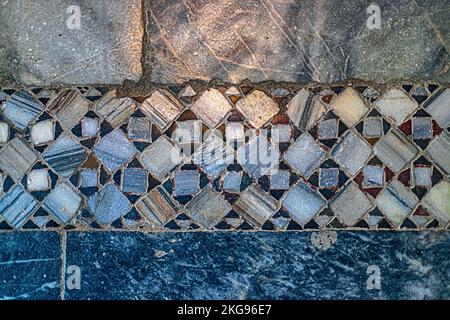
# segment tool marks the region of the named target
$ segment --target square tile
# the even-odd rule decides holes
[[[226,142],[238,141],[242,141],[246,138],[245,137],[244,127],[242,123],[235,122],[231,122],[226,124],[225,129]]]
[[[272,117],[278,113],[279,109],[278,104],[272,99],[263,92],[258,90],[256,90],[251,93],[243,98],[236,103],[237,108],[247,120],[254,128],[260,128],[266,124]]]
[[[214,227],[231,209],[231,207],[227,201],[223,198],[221,194],[216,192],[209,186],[207,186],[198,194],[192,199],[186,207],[186,209],[191,216],[194,221],[198,223],[206,229],[210,229]]]
[[[210,128],[215,128],[232,108],[230,104],[222,94],[221,92],[213,88],[206,91],[195,101],[191,107],[191,110]]]
[[[378,137],[382,136],[383,132],[383,126],[382,119],[378,117],[368,117],[364,122],[363,133],[364,137],[369,138]]]
[[[330,205],[330,207],[335,214],[342,223],[348,226],[352,226],[356,224],[361,218],[372,206],[371,202],[363,192],[359,188],[355,183],[351,182],[336,196]]]
[[[168,173],[184,160],[184,158],[179,149],[172,145],[169,141],[165,136],[161,136],[141,153],[140,158],[142,165],[156,178],[161,181],[165,178]]]
[[[414,117],[412,120],[412,133],[413,139],[431,139],[433,135],[432,127],[431,118],[427,117]]]
[[[128,134],[129,138],[135,140],[139,140],[150,141],[151,139],[151,124],[149,120],[147,118],[143,117],[133,117],[129,119],[127,130],[128,128]]]
[[[309,186],[305,182],[300,182],[289,190],[286,194],[282,200],[282,204],[284,208],[288,211],[292,218],[298,223],[303,226],[308,222],[318,213],[319,213],[326,204],[326,201]]]
[[[375,202],[378,208],[383,214],[387,218],[398,226],[400,226],[406,217],[414,210],[416,206],[419,201],[417,197],[408,189],[400,182],[395,180],[390,183],[377,197]]]
[[[116,98],[116,94],[115,91],[111,91],[96,102],[96,106],[95,111],[101,116],[113,127],[117,127],[121,124],[127,121],[130,116],[134,113],[137,108],[136,103],[130,98]]]
[[[284,160],[297,171],[303,176],[307,178],[319,167],[321,162],[324,160],[326,153],[319,145],[309,133],[304,133],[292,144],[284,155]]]
[[[152,123],[156,125],[160,130],[165,131],[170,125],[181,113],[185,109],[182,105],[169,91],[164,89],[160,89],[152,93],[150,97],[145,100],[142,104],[140,110],[150,119]]]
[[[148,175],[146,170],[138,168],[124,168],[123,171],[121,183],[122,185],[122,192],[132,193],[139,194],[147,192],[148,179]]]
[[[162,227],[172,219],[175,217],[177,210],[177,206],[175,202],[163,187],[159,186],[154,188],[137,203],[136,206],[137,211],[143,215],[151,223],[153,227]]]
[[[320,168],[319,171],[319,186],[322,188],[334,188],[338,186],[339,178],[339,169],[337,168]]]
[[[32,192],[37,191],[41,191],[48,190],[50,187],[50,179],[48,173],[48,169],[37,169],[29,172],[27,176],[27,187],[28,191]]]
[[[333,139],[337,138],[338,125],[338,121],[335,119],[331,119],[327,120],[323,120],[318,123],[318,138],[322,140]]]
[[[380,140],[374,148],[374,152],[377,157],[392,170],[396,173],[400,171],[416,156],[419,151],[397,128],[391,131]]]
[[[81,188],[84,188],[97,187],[98,181],[98,172],[97,170],[87,169],[83,169],[80,173],[81,182],[80,184]]]
[[[363,168],[363,183],[364,187],[370,188],[375,187],[380,188],[378,187],[383,187],[384,183],[384,176],[385,174],[384,169],[380,166],[379,166],[368,165]]]
[[[39,122],[34,124],[31,129],[31,139],[34,145],[39,145],[48,143],[54,140],[55,136],[55,125],[52,120],[44,120],[46,121]]]
[[[428,166],[417,166],[413,168],[413,172],[414,184],[417,186],[426,187],[430,187],[432,184],[432,168]]]
[[[0,122],[0,144],[4,144],[8,142],[9,140],[9,126],[8,124],[4,122]]]
[[[450,132],[444,131],[427,147],[426,152],[431,158],[436,165],[446,174],[449,175],[450,173],[450,156],[449,158],[450,150]]]
[[[42,104],[28,93],[22,91],[18,91],[12,95],[10,99],[6,101],[3,105],[2,115],[12,123],[12,125],[20,130],[25,129],[33,120],[39,116],[43,109]]]
[[[437,217],[441,221],[448,223],[450,220],[450,183],[446,181],[441,181],[432,188],[423,199],[422,202],[423,207],[430,212],[433,216]]]
[[[336,99],[331,103],[330,107],[349,128],[357,124],[369,110],[365,104],[364,101],[356,90],[352,88],[346,88],[343,92],[338,95]]]
[[[125,195],[120,191],[114,183],[110,183],[105,186],[99,191],[92,196],[88,198],[87,203],[88,207],[95,217],[97,222],[104,225],[109,224],[115,221],[127,213],[131,209],[131,205],[129,201]]]
[[[177,122],[175,131],[172,137],[172,140],[181,143],[200,143],[202,135],[202,125],[201,121],[197,120],[187,120],[189,121]]]
[[[99,119],[87,118],[82,118],[81,123],[82,137],[95,137],[99,131],[100,129]]]
[[[199,180],[200,176],[198,170],[187,170],[175,172],[173,182],[174,180],[174,196],[183,196],[194,195],[199,189]]]
[[[270,175],[270,189],[273,190],[285,190],[289,189],[290,177],[291,176],[289,171],[283,170],[279,170],[274,173]]]
[[[0,169],[7,174],[14,180],[17,181],[23,177],[26,173],[32,166],[37,159],[37,157],[30,147],[23,142],[18,138],[14,138],[5,147],[0,150]]]
[[[277,143],[282,143],[289,142],[291,138],[292,130],[291,126],[289,125],[283,124],[279,124],[274,126],[273,126],[271,130],[271,139],[275,141]]]
[[[43,203],[44,209],[52,214],[52,215],[60,224],[64,224],[68,222],[73,219],[78,212],[80,208],[82,200],[77,190],[76,190],[69,184],[65,182],[59,182],[51,192],[46,198]]]
[[[412,99],[404,92],[400,89],[395,88],[385,92],[376,102],[375,100],[375,105],[383,116],[392,121],[398,126],[402,124],[406,119],[410,115],[417,109],[418,105],[416,101]]]
[[[23,226],[27,221],[37,210],[39,205],[37,201],[29,194],[25,190],[21,184],[16,185],[7,193],[0,199],[0,214],[12,227],[17,229]]]
[[[369,158],[372,152],[372,150],[370,146],[354,132],[350,131],[344,136],[334,148],[331,153],[332,158],[343,168],[352,176],[355,176],[356,174],[363,166]]]
[[[239,199],[235,203],[233,207],[237,213],[241,214],[248,222],[255,226],[259,227],[265,223],[278,209],[277,201],[269,195],[260,187],[256,185],[250,185],[246,190],[242,192]]]
[[[223,189],[227,191],[234,192],[240,192],[240,188],[242,180],[242,171],[229,171],[224,175],[223,180]]]
[[[449,106],[450,96],[450,89],[448,88],[443,91],[439,96],[428,105],[425,110],[429,113],[438,124],[442,128],[446,128],[450,126],[450,110]]]
[[[89,110],[90,102],[82,97],[78,91],[74,90],[64,90],[47,106],[47,110],[54,114],[60,122],[64,128],[69,129],[76,125]]]
[[[288,104],[286,113],[293,124],[302,130],[307,130],[311,129],[316,122],[318,120],[324,115],[327,110],[321,102],[318,97],[314,97],[310,99],[311,93],[305,89],[301,89],[291,100]]]

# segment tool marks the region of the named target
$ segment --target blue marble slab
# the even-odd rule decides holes
[[[65,290],[65,299],[450,299],[450,232],[338,232],[336,242],[325,250],[312,245],[310,232],[256,233],[222,232],[208,233],[204,232],[147,234],[132,232],[68,232],[66,264],[80,267],[81,277],[81,289]],[[368,281],[378,267],[380,274],[380,289],[368,289]]]
[[[2,232],[0,235],[0,299],[5,300],[30,299],[34,300],[39,299],[59,299],[61,292],[61,244],[60,235],[55,232]]]

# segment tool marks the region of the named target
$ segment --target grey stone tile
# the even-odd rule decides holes
[[[87,3],[64,0],[58,2],[37,0],[32,7],[18,6],[10,1],[2,3],[0,9],[0,28],[7,31],[0,38],[0,42],[6,52],[0,54],[0,69],[12,78],[23,84],[44,86],[62,84],[120,84],[127,79],[137,81],[141,77],[142,71],[141,65],[143,25],[141,1],[137,0],[126,1],[120,0]]]
[[[25,190],[21,184],[16,185],[7,193],[0,199],[0,215],[14,228],[19,228],[23,226],[34,212],[38,209],[38,204],[36,200],[29,194]]]
[[[342,223],[348,226],[352,226],[356,224],[359,220],[372,206],[372,204],[368,198],[359,188],[355,183],[351,182],[332,200],[330,207]]]
[[[375,103],[376,106],[382,115],[388,119],[392,121],[397,125],[401,125],[406,119],[410,115],[417,109],[418,103],[411,98],[404,92],[400,89],[394,88],[384,93]]]
[[[432,186],[432,169],[431,167],[419,166],[421,167],[417,166],[413,168],[413,179],[415,185],[417,186],[428,187]]]
[[[189,120],[187,121],[183,121],[177,122],[176,126],[176,130],[171,139],[179,143],[200,143],[202,136],[202,122],[199,120]]]
[[[383,133],[382,128],[382,119],[378,117],[369,117],[364,121],[363,134],[366,138],[378,137],[382,136]]]
[[[130,98],[116,98],[116,91],[110,91],[99,101],[96,104],[95,109],[97,113],[101,116],[109,123],[114,127],[117,127],[121,124],[127,121],[129,117],[133,114],[137,107],[135,101]]]
[[[309,91],[305,89],[301,89],[290,101],[287,106],[287,110],[286,113],[292,122],[298,127],[303,130],[307,130],[311,129],[315,122],[321,118],[321,116],[325,114],[326,109],[319,99],[316,97],[312,97],[312,95]]]
[[[431,189],[422,201],[422,205],[434,216],[445,223],[448,223],[450,220],[450,183],[447,181],[442,181]]]
[[[9,140],[9,125],[5,122],[0,122],[0,145],[7,143]]]
[[[338,95],[338,97],[333,100],[330,107],[349,128],[357,124],[369,110],[364,101],[356,90],[352,88],[346,88],[343,92]]]
[[[192,195],[196,194],[199,189],[199,180],[200,176],[198,170],[187,170],[185,171],[179,171],[174,173],[174,179],[173,177],[174,185],[174,192],[175,196],[183,196]]]
[[[318,126],[318,138],[324,140],[329,139],[333,139],[337,138],[338,125],[338,121],[335,119],[331,119],[327,120],[319,121]]]
[[[223,180],[223,189],[227,191],[234,192],[239,192],[242,180],[242,171],[236,172],[238,171],[229,171],[224,175]]]
[[[7,119],[17,128],[21,130],[25,128],[42,112],[43,108],[42,104],[32,96],[25,92],[20,91],[13,94],[10,99],[6,101],[6,103],[2,104],[2,112],[3,116]]]
[[[236,107],[244,116],[251,125],[256,128],[260,128],[269,121],[272,117],[278,113],[279,108],[276,102],[264,93],[264,92],[257,90],[253,91],[253,92],[241,99],[236,103]]]
[[[194,103],[191,107],[191,110],[210,128],[216,127],[219,123],[226,115],[230,111],[232,107],[222,94],[221,92],[216,89],[212,88],[204,92]]]
[[[392,170],[395,172],[398,172],[405,167],[405,165],[409,162],[415,157],[419,150],[404,136],[404,134],[397,129],[394,129],[381,139],[378,143],[374,148],[374,152],[377,157]]]
[[[367,165],[363,168],[363,182],[365,187],[384,187],[385,175],[384,169],[381,166]]]
[[[424,139],[431,139],[433,135],[432,127],[431,118],[427,117],[416,117],[412,119],[412,133],[413,139],[423,140]]]
[[[339,169],[337,168],[320,168],[319,173],[319,186],[322,188],[334,188],[338,186],[339,176]]]
[[[55,99],[51,101],[47,108],[48,111],[56,116],[56,117],[60,122],[66,129],[71,129],[74,125],[78,123],[83,116],[89,111],[90,102],[83,98],[79,92],[75,90],[65,90],[60,93]]]
[[[59,223],[64,224],[70,221],[78,212],[81,206],[82,199],[77,191],[69,184],[65,182],[59,182],[43,202],[43,206]]]
[[[450,93],[450,89],[446,88],[443,92],[439,94],[437,98],[433,100],[430,104],[427,105],[426,110],[436,121],[442,128],[446,128],[450,126],[450,113],[449,109]]]
[[[161,227],[167,223],[174,218],[176,213],[178,209],[176,204],[169,194],[165,191],[163,187],[159,186],[153,189],[146,195],[136,204],[136,208],[143,216],[147,218],[154,227]]]
[[[431,158],[438,167],[446,174],[450,174],[450,159],[449,155],[450,149],[450,134],[444,131],[444,132],[431,143],[426,150],[426,152]]]
[[[10,143],[0,150],[0,169],[12,177],[13,179],[17,181],[24,176],[34,163],[37,160],[37,156],[33,150],[27,145],[18,138],[15,138],[9,142]]]
[[[246,190],[242,192],[239,198],[233,206],[234,209],[253,225],[259,227],[265,223],[276,211],[278,208],[277,202],[258,185],[250,185]]]
[[[110,183],[105,186],[98,192],[92,196],[87,200],[87,204],[89,208],[94,215],[97,222],[104,225],[109,224],[113,222],[119,218],[124,215],[131,209],[131,205],[129,201],[126,196],[122,194],[114,183]]]
[[[345,135],[342,139],[334,148],[331,153],[332,158],[351,175],[354,176],[363,166],[369,158],[372,152],[371,147],[362,139],[358,135],[351,131]]]
[[[131,193],[140,194],[147,192],[148,179],[148,175],[146,170],[139,168],[123,168],[122,181],[121,179],[122,184],[121,188],[123,192],[127,192]]]
[[[133,117],[129,119],[127,130],[128,128],[128,134],[129,138],[135,140],[139,140],[150,141],[151,139],[151,124],[149,120],[147,118],[143,117]]]
[[[287,190],[289,189],[290,177],[291,175],[289,171],[283,170],[279,170],[274,173],[270,175],[270,189],[273,190]]]
[[[181,104],[168,90],[164,89],[160,89],[153,92],[141,105],[140,109],[159,129],[164,131],[176,118],[180,115],[184,108]]]

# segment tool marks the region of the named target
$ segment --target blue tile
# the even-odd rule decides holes
[[[97,186],[98,174],[97,170],[91,169],[85,169],[80,172],[81,180],[81,187],[84,188],[95,187]]]
[[[34,299],[59,299],[61,292],[61,242],[60,235],[55,232],[8,232],[0,234],[0,299]]]
[[[174,174],[174,190],[175,196],[181,196],[192,195],[196,193],[199,189],[199,175],[198,171],[194,170],[189,170],[185,171],[179,171]]]
[[[43,107],[39,102],[26,92],[17,92],[11,96],[11,99],[6,102],[3,112],[3,115],[16,127],[21,130],[27,127],[29,123],[37,117],[42,111]]]
[[[215,233],[205,232],[183,233],[158,233],[148,234],[132,232],[68,232],[66,264],[82,266],[81,290],[65,290],[65,299],[421,299],[449,299],[448,278],[450,247],[450,234],[441,232],[385,232],[363,233],[342,231],[337,234],[337,241],[327,250],[319,250],[312,246],[309,232],[273,233],[269,232],[251,233]],[[367,290],[368,266],[378,266],[381,273],[381,290]]]
[[[145,193],[147,189],[148,179],[148,175],[146,170],[138,168],[126,168],[123,170],[122,185],[122,191],[127,192],[140,194],[141,193]]]
[[[110,183],[88,199],[87,204],[89,208],[94,215],[97,221],[102,224],[109,224],[113,222],[125,214],[131,209],[131,205],[129,201],[124,194],[122,194],[114,184]]]
[[[36,200],[29,194],[25,190],[22,185],[16,185],[5,195],[0,199],[0,213],[9,224],[15,228],[19,228],[24,225],[29,218],[38,208],[38,204]]]

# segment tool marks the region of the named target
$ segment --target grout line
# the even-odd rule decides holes
[[[65,276],[66,264],[66,250],[67,234],[66,230],[61,233],[61,277],[60,281],[61,293],[60,298],[61,296],[61,300],[65,300],[65,280],[66,274]]]

